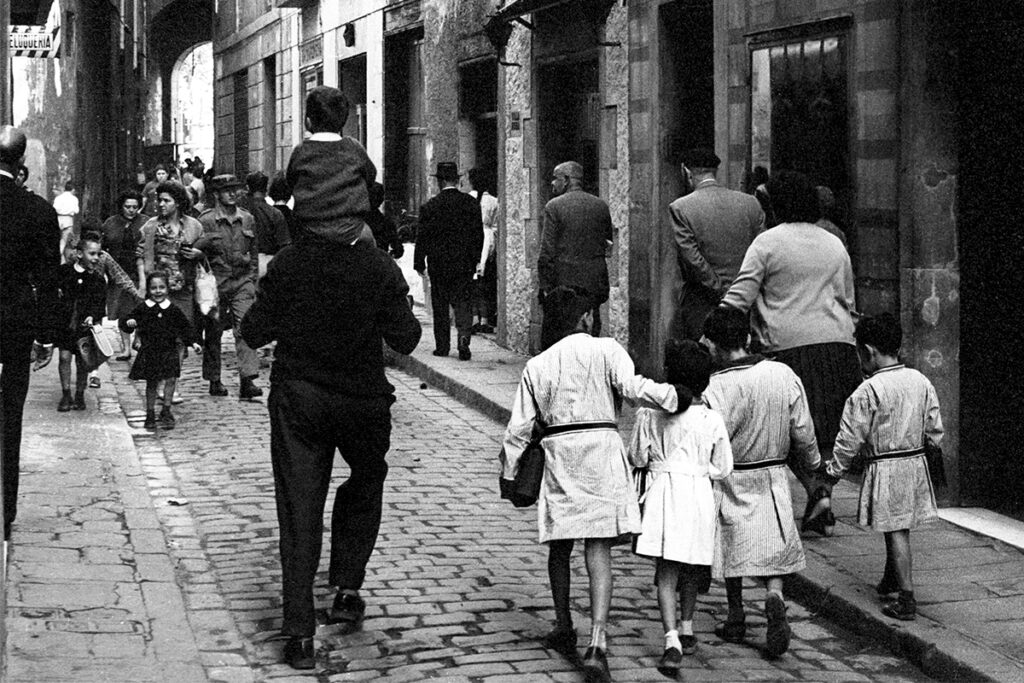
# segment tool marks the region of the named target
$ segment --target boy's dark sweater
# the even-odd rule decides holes
[[[59,267],[58,285],[63,314],[64,329],[84,331],[81,325],[86,318],[91,316],[94,324],[100,324],[106,312],[106,281],[99,272],[86,270],[80,274],[71,263],[65,263]]]
[[[376,168],[361,145],[349,136],[336,141],[303,141],[293,151],[287,168],[286,177],[293,194],[293,217],[299,227],[312,223],[326,224],[338,221],[362,221],[370,210],[369,187],[376,178]]]
[[[254,348],[277,340],[271,381],[298,379],[318,384],[351,396],[374,397],[393,394],[394,389],[385,378],[382,341],[405,355],[415,349],[422,331],[407,302],[408,287],[399,267],[386,253],[369,244],[343,245],[305,234],[298,242],[281,250],[269,265],[266,276],[260,280],[256,301],[243,319],[241,326],[242,337]]]

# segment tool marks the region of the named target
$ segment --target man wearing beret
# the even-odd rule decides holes
[[[203,227],[203,235],[194,246],[209,255],[210,264],[217,281],[219,297],[218,318],[207,317],[204,326],[203,378],[210,382],[210,395],[223,396],[228,394],[221,381],[221,338],[224,326],[229,323],[233,326],[240,380],[240,399],[250,399],[262,396],[262,391],[254,382],[260,372],[257,352],[245,342],[240,333],[240,322],[254,301],[258,271],[258,248],[253,215],[237,205],[238,191],[243,185],[234,175],[224,174],[212,177],[209,189],[216,199],[216,205],[200,214],[199,220]]]
[[[747,249],[754,237],[765,229],[765,216],[757,198],[719,185],[716,176],[720,160],[713,150],[695,149],[684,153],[681,165],[682,176],[694,190],[671,203],[669,207],[683,283],[683,292],[671,335],[697,340],[701,337],[704,318],[717,305],[736,277]]]

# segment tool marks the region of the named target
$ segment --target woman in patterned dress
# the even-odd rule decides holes
[[[166,181],[156,187],[158,216],[149,220],[143,225],[137,252],[137,262],[139,281],[144,283],[149,274],[158,271],[166,273],[169,293],[169,300],[180,309],[194,329],[194,284],[196,273],[195,263],[205,255],[193,245],[203,232],[201,222],[186,214],[191,206],[185,187],[174,181]],[[179,352],[184,356],[184,345]]]
[[[855,455],[863,452],[867,463],[859,498],[858,523],[885,534],[886,562],[883,578],[876,590],[884,599],[897,592],[896,600],[883,605],[882,614],[901,620],[913,620],[916,614],[916,603],[913,592],[910,530],[937,516],[933,487],[925,455],[926,446],[939,447],[943,432],[936,391],[924,374],[900,364],[898,357],[902,339],[902,331],[897,320],[890,314],[862,319],[856,329],[857,348],[865,374],[870,375],[847,400],[831,461],[827,465],[827,473],[837,481]]]

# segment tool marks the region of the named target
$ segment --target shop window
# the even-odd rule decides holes
[[[759,34],[751,39],[751,124],[750,135],[751,167],[764,166],[769,172],[784,169],[807,173],[815,184],[827,186],[833,190],[841,213],[847,214],[851,194],[847,50],[848,40],[846,31],[831,23]]]

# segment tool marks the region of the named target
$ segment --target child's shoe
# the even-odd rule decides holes
[[[166,406],[162,409],[159,420],[162,428],[169,430],[175,428],[175,419],[171,412],[170,407]]]
[[[146,421],[141,424],[147,429],[156,429],[156,411],[150,410],[146,410]]]
[[[573,626],[558,626],[546,635],[543,640],[544,646],[565,656],[576,656],[577,634]]]
[[[674,679],[682,665],[682,653],[680,649],[673,647],[669,647],[664,650],[663,655],[656,668],[661,674]]]
[[[916,616],[916,601],[912,591],[900,590],[896,601],[889,603],[882,608],[882,613],[888,617],[904,621],[914,620]]]
[[[88,378],[88,388],[101,388],[101,379],[97,376],[93,375]]]
[[[679,636],[681,648],[681,654],[686,655],[692,655],[696,652],[697,646],[697,640],[695,636],[691,634],[684,634]]]
[[[72,406],[72,400],[70,394],[64,393],[58,405],[57,410],[59,412],[67,412],[71,410]]]
[[[86,410],[86,405],[84,395],[83,393],[76,393],[72,407],[75,411],[82,411]]]
[[[744,641],[746,632],[745,620],[732,621],[728,620],[716,625],[714,631],[716,636],[727,642],[734,643],[740,643]]]
[[[610,683],[611,678],[605,649],[591,645],[585,652],[582,663],[582,667],[584,675],[584,680],[588,683]]]
[[[771,658],[779,657],[787,651],[790,643],[791,631],[786,616],[786,606],[781,596],[774,592],[769,592],[765,602],[765,610],[767,621],[766,652]]]

